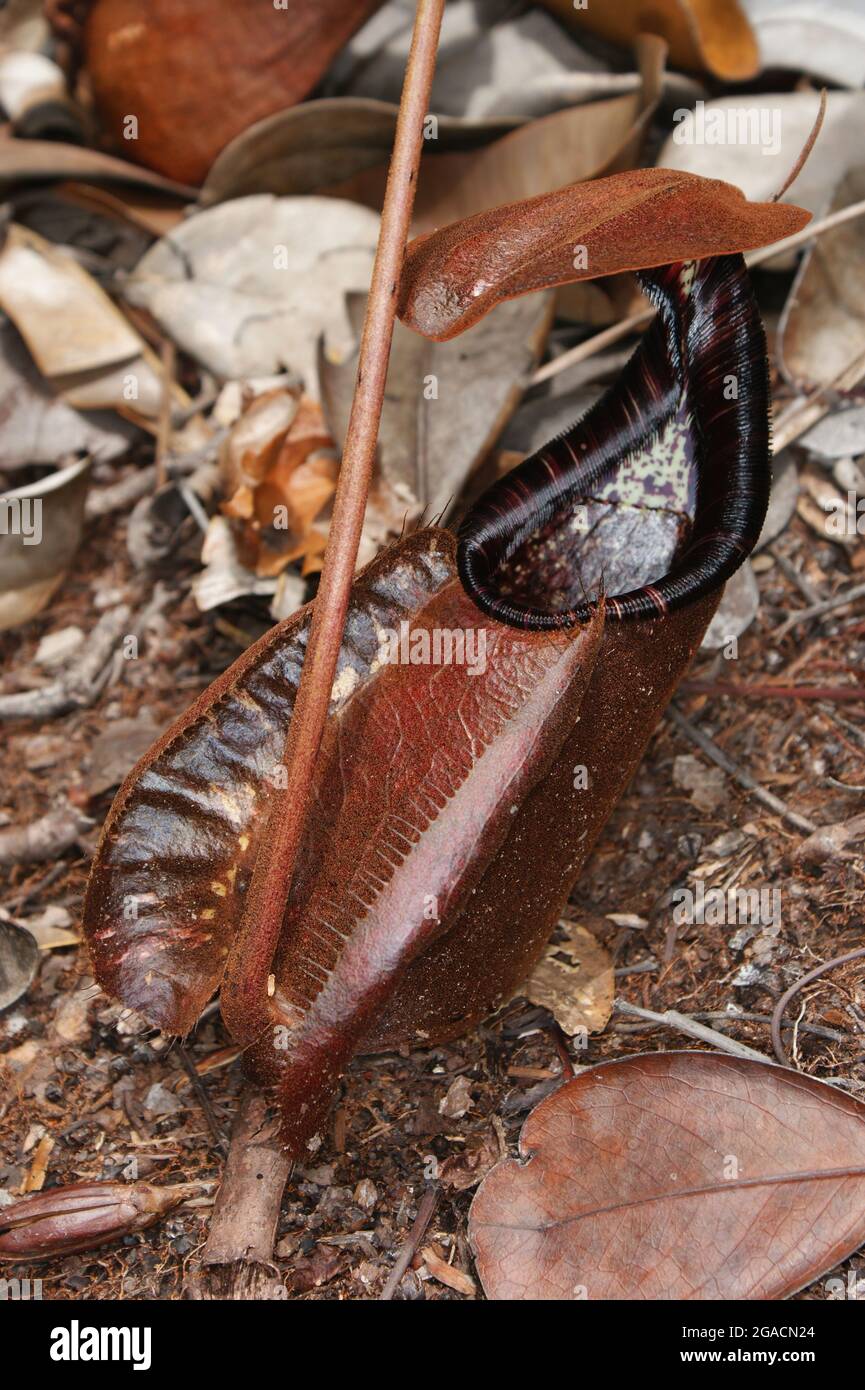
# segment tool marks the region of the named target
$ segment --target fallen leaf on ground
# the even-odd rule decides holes
[[[491,1299],[687,1299],[782,1299],[802,1288],[854,1252],[865,1239],[865,1106],[841,1090],[775,1066],[710,1053],[676,1052],[630,1058],[593,1067],[557,1090],[530,1115],[520,1136],[520,1161],[504,1160],[483,1181],[470,1210],[470,1234],[484,1291]]]
[[[795,458],[791,450],[783,450],[772,461],[772,481],[769,504],[765,520],[755,548],[755,554],[765,548],[785,530],[795,511],[799,492],[798,472]]]
[[[806,391],[831,383],[865,351],[865,219],[858,218],[821,234],[806,252],[790,292],[778,330],[778,362],[783,373],[799,390]],[[834,211],[865,199],[865,167],[850,172],[838,187],[828,212]]]
[[[396,322],[379,435],[377,465],[379,484],[392,498],[394,534],[424,509],[431,518],[444,513],[459,495],[463,484],[491,448],[521,397],[524,387],[543,351],[552,312],[550,296],[538,295],[519,304],[502,305],[456,343],[432,344]],[[341,443],[345,439],[357,368],[357,351],[336,364],[320,353],[319,375],[326,418],[335,438]],[[360,339],[365,299],[353,296],[347,307],[357,343]]]
[[[429,111],[473,119],[542,115],[569,104],[638,88],[638,74],[608,71],[603,62],[583,48],[552,19],[537,8],[515,14],[512,8],[480,10],[474,0],[450,0],[444,11]],[[361,30],[338,58],[328,79],[328,89],[365,97],[382,97],[397,103],[409,48],[415,4],[394,2],[383,9]]]
[[[714,75],[728,81],[740,81],[756,74],[759,63],[757,40],[738,0],[654,0],[650,5],[644,0],[615,0],[614,4],[573,5],[573,0],[540,0],[544,5],[577,32],[583,30],[622,45],[631,45],[637,36],[647,31],[661,35],[669,45],[672,64],[692,69],[706,69]]]
[[[794,858],[801,863],[817,864],[836,858],[851,844],[860,843],[865,837],[865,813],[843,822],[821,827],[806,838],[794,851]]]
[[[135,426],[107,412],[86,412],[75,409],[55,393],[37,369],[15,326],[6,319],[0,326],[0,417],[3,421],[3,466],[4,470],[34,464],[54,464],[58,456],[84,452],[96,454],[105,462],[125,454],[137,434]]]
[[[638,161],[648,125],[660,94],[666,48],[660,40],[646,36],[637,47],[642,83],[639,91],[577,107],[570,107],[527,123],[479,150],[436,154],[426,149],[419,178],[412,227],[419,233],[500,205],[540,195],[565,183],[594,178],[611,171],[631,167]],[[387,169],[385,164],[327,188],[328,192],[377,208],[381,208]]]
[[[726,583],[719,605],[703,638],[701,649],[712,651],[721,650],[744,633],[752,624],[760,609],[760,593],[750,560],[745,560],[740,567]]]
[[[250,194],[305,195],[388,161],[393,143],[398,106],[392,102],[348,96],[309,101],[279,112],[248,127],[229,144],[216,159],[202,187],[199,202],[202,207]],[[518,119],[474,120],[448,116],[436,116],[436,140],[429,142],[426,153],[466,150],[486,144],[521,123]]]
[[[303,99],[318,82],[338,50],[382,0],[293,0],[288,7],[248,0],[152,0],[144,24],[137,0],[96,0],[88,12],[85,34],[85,65],[104,129],[135,161],[188,184],[200,183],[220,149],[252,122]],[[130,138],[129,113],[134,113],[135,125]]]
[[[865,17],[857,0],[820,0],[819,7],[807,0],[741,0],[757,39],[762,70],[777,68],[809,73],[828,81],[851,88],[860,87],[865,83]]]
[[[15,323],[41,372],[69,405],[87,409],[121,408],[146,417],[157,416],[163,393],[162,378],[154,366],[151,351],[95,280],[67,253],[30,230],[13,224],[9,229],[0,257],[0,305]]]
[[[434,1279],[467,1297],[474,1297],[477,1291],[475,1281],[467,1274],[453,1266],[436,1254],[432,1248],[428,1247],[422,1250],[422,1256],[427,1269]]]
[[[334,444],[317,401],[283,391],[260,395],[230,433],[222,454],[222,477],[227,499],[222,505],[223,514],[230,518],[241,564],[261,576],[279,575],[291,561],[302,561],[304,574],[320,569],[325,531],[315,525],[335,493],[338,465]]]
[[[0,179],[3,183],[34,182],[41,183],[47,180],[79,179],[86,181],[127,184],[144,187],[182,199],[195,198],[195,191],[193,187],[167,179],[154,172],[97,150],[56,141],[22,139],[0,135]]]
[[[39,949],[33,935],[22,925],[2,916],[0,920],[0,1012],[12,1006],[25,994],[34,980],[39,967]]]
[[[91,459],[84,458],[36,482],[0,495],[0,515],[5,519],[5,528],[0,535],[0,631],[25,623],[43,609],[62,581],[78,547],[82,533]]]
[[[603,1031],[612,1013],[614,998],[614,977],[612,961],[607,951],[586,928],[577,923],[562,921],[525,987],[524,993],[531,1002],[549,1009],[564,1032],[571,1037],[582,1031],[594,1033]]]
[[[345,294],[368,289],[380,218],[369,210],[334,198],[277,198],[261,194],[225,203],[193,216],[146,252],[126,286],[126,297],[136,306],[148,309],[174,341],[221,378],[265,377],[289,366],[303,379],[306,393],[317,399],[316,354],[322,333],[336,356],[354,347],[344,308]]]

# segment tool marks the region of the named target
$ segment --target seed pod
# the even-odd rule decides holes
[[[84,1183],[48,1189],[25,1197],[0,1211],[0,1259],[22,1261],[48,1259],[112,1242],[148,1227],[184,1200],[197,1185],[185,1184],[160,1188],[141,1182],[132,1184],[108,1181]]]

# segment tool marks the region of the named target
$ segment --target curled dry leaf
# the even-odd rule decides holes
[[[806,252],[790,292],[778,330],[778,361],[784,376],[804,392],[831,383],[865,351],[865,220],[858,218],[823,233]],[[850,172],[837,188],[829,211],[834,211],[865,199],[865,167]]]
[[[640,80],[635,73],[610,72],[607,66],[568,36],[554,20],[534,6],[521,13],[510,5],[478,5],[475,0],[449,0],[443,16],[429,111],[477,120],[492,117],[538,117],[564,106],[636,89]],[[409,48],[414,7],[413,0],[392,0],[355,37],[339,57],[327,78],[327,90],[397,101]]]
[[[758,44],[739,0],[655,0],[649,5],[643,0],[615,0],[614,4],[573,5],[573,0],[540,0],[543,4],[571,27],[625,45],[631,45],[638,35],[647,31],[659,34],[669,44],[671,61],[674,65],[692,69],[704,69],[727,81],[741,81],[755,75],[759,66]]]
[[[319,569],[327,531],[314,525],[334,494],[338,469],[334,445],[318,404],[307,397],[298,398],[295,393],[279,390],[259,396],[229,435],[222,456],[222,478],[227,497],[221,511],[232,520],[240,562],[260,576],[275,576],[294,560],[304,560],[304,574]]]
[[[161,1188],[146,1183],[86,1182],[38,1192],[0,1210],[0,1260],[29,1261],[53,1258],[115,1241],[152,1225],[190,1195],[193,1184]]]
[[[91,460],[85,457],[37,482],[0,495],[0,511],[5,523],[0,539],[0,631],[23,624],[43,609],[64,578],[81,539]]]
[[[303,99],[319,80],[337,51],[382,0],[293,0],[289,7],[249,0],[151,0],[147,24],[142,22],[137,0],[95,0],[88,10],[85,33],[85,63],[104,129],[138,162],[186,184],[200,184],[219,151],[252,122]],[[218,84],[202,80],[202,70],[219,76]],[[130,139],[130,113],[134,113],[135,129]]]
[[[485,1178],[472,1204],[469,1230],[484,1291],[490,1299],[621,1300],[781,1299],[804,1287],[852,1253],[865,1241],[865,1106],[840,1090],[779,1067],[711,1053],[677,1052],[630,1058],[593,1067],[559,1089],[532,1112],[520,1136],[520,1161],[504,1160]]]
[[[595,1033],[603,1030],[612,1014],[614,999],[614,975],[612,961],[607,951],[586,928],[575,922],[562,921],[559,925],[541,960],[537,964],[525,987],[525,995],[531,1002],[549,1009],[564,1032],[570,1037],[582,1032]]]
[[[399,314],[405,324],[436,340],[447,340],[474,324],[497,302],[540,289],[642,267],[661,265],[678,258],[689,259],[768,244],[800,229],[809,218],[802,209],[779,203],[749,204],[739,189],[727,183],[663,169],[640,169],[569,187],[477,215],[410,242],[400,287]]]
[[[39,964],[39,947],[32,934],[23,926],[0,915],[0,1012],[16,1003],[27,991],[35,978]]]
[[[157,416],[162,395],[162,382],[149,348],[94,279],[67,253],[27,228],[10,225],[0,257],[0,305],[15,323],[41,372],[69,405],[87,410],[114,408],[130,411],[130,399],[136,413],[149,418]]]
[[[784,69],[811,74],[839,85],[852,88],[861,87],[865,81],[865,18],[857,0],[822,0],[818,7],[806,0],[741,0],[758,42],[762,70]]]

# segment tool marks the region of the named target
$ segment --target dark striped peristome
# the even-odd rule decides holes
[[[734,573],[757,541],[766,512],[770,485],[770,391],[765,336],[744,261],[739,254],[645,270],[638,278],[659,312],[619,378],[582,419],[493,485],[465,517],[459,530],[457,566],[466,591],[486,614],[509,625],[531,629],[570,627],[586,620],[603,593],[608,620],[624,620],[672,612],[715,590]]]

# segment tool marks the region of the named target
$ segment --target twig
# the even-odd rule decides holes
[[[807,397],[795,401],[773,422],[772,437],[773,452],[776,456],[786,447],[804,434],[835,407],[837,396],[858,386],[865,375],[865,353],[861,353],[834,378],[819,387]]]
[[[767,1056],[716,1031],[675,1010],[668,1010],[661,1013],[639,1007],[624,1000],[616,1000],[615,1007],[617,1012],[636,1017],[669,1027],[697,1040],[708,1043],[720,1050],[738,1057],[766,1063],[772,1061]]]
[[[161,361],[163,377],[155,455],[156,463],[156,488],[163,487],[167,480],[167,461],[171,442],[173,391],[176,365],[176,348],[172,338],[166,337],[163,342],[161,352]]]
[[[94,822],[69,802],[65,802],[35,821],[23,826],[13,825],[0,829],[0,866],[7,867],[14,865],[55,860],[74,844],[85,831],[91,829]]]
[[[808,621],[845,607],[865,596],[865,582],[830,598],[820,601],[789,615],[779,627],[774,634],[776,640],[780,640],[789,631],[800,623]]]
[[[83,656],[63,675],[39,688],[0,697],[0,719],[44,719],[78,708],[85,708],[96,700],[110,675],[113,656],[119,637],[127,631],[130,614],[129,606],[120,605],[102,615],[87,639]]]
[[[865,946],[826,962],[809,971],[797,981],[779,998],[773,1013],[771,1027],[772,1043],[776,1058],[784,1065],[789,1065],[782,1038],[782,1022],[784,1014],[791,1001],[801,989],[826,973],[851,961],[865,957]]]
[[[207,1089],[183,1043],[178,1041],[175,1046],[175,1050],[200,1105],[210,1132],[217,1146],[225,1156],[229,1150],[225,1137],[219,1124]]]
[[[430,1186],[424,1195],[408,1237],[400,1251],[380,1295],[380,1301],[391,1301],[401,1280],[420,1245],[435,1210],[439,1194],[437,1186]]]
[[[240,926],[228,961],[222,991],[222,1010],[228,1027],[237,1042],[253,1042],[278,1015],[267,988],[309,802],[311,782],[326,721],[340,648],[373,466],[394,325],[398,286],[410,224],[444,0],[418,0],[382,215],[381,226],[359,354],[356,383],[318,592],[313,608],[308,644],[283,756],[284,782],[274,795],[246,899]]]
[[[758,683],[741,683],[695,679],[682,682],[679,688],[684,693],[694,693],[730,695],[742,698],[769,699],[820,700],[834,702],[865,702],[865,686],[819,686],[801,685],[787,686],[770,682]]]
[[[812,833],[817,829],[815,824],[792,809],[788,804],[757,782],[752,775],[738,765],[672,704],[668,708],[668,713],[674,724],[718,766],[765,805],[801,830]]]
[[[284,1188],[293,1165],[279,1141],[276,1122],[270,1115],[262,1092],[251,1089],[243,1096],[234,1126],[223,1178],[215,1203],[210,1230],[199,1267],[188,1277],[187,1292],[191,1298],[202,1301],[216,1299],[252,1300],[282,1298],[285,1290],[273,1261],[273,1248]]]

